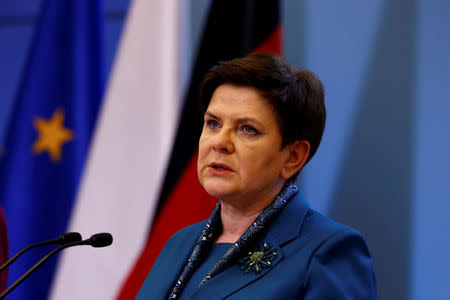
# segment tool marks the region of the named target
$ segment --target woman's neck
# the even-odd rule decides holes
[[[232,243],[236,242],[239,238],[247,229],[261,212],[262,212],[265,207],[251,209],[244,212],[241,210],[234,208],[233,206],[223,202],[222,201],[221,210],[222,232],[216,241],[216,243]]]
[[[238,199],[235,198],[221,199],[221,211],[222,231],[215,243],[235,243],[248,228],[261,212],[271,203],[282,188],[285,182],[286,181],[281,181],[268,191],[265,191],[258,196],[253,194],[252,197],[241,197]]]

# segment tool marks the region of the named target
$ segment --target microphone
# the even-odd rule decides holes
[[[13,290],[32,273],[43,264],[52,256],[57,253],[66,248],[81,245],[88,245],[99,248],[102,247],[106,247],[112,244],[113,238],[110,233],[98,233],[93,235],[88,239],[80,241],[75,241],[64,244],[60,246],[52,251],[33,266],[24,274],[9,287],[2,293],[0,295],[0,299],[2,299],[6,296]]]
[[[108,233],[98,233],[93,235],[90,238],[80,242],[79,243],[78,245],[90,245],[93,247],[98,247],[96,248],[102,247],[106,247],[112,244],[113,240],[112,234]]]
[[[56,239],[38,243],[30,245],[23,249],[14,256],[7,261],[1,266],[0,267],[0,272],[4,270],[21,256],[26,252],[30,250],[31,249],[42,246],[55,244],[64,245],[69,243],[81,241],[82,239],[81,234],[77,232],[70,232],[62,235],[58,238]]]

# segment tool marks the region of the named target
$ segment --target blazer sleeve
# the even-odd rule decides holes
[[[339,300],[376,300],[376,283],[371,256],[365,241],[359,233],[351,228],[347,228],[334,234],[319,246],[312,256],[307,270],[304,285],[304,289],[305,293],[303,299],[308,300],[324,300],[328,299]]]

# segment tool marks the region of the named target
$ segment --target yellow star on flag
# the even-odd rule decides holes
[[[64,120],[64,113],[62,109],[57,109],[49,121],[40,117],[36,117],[33,124],[37,131],[39,136],[32,146],[32,150],[34,154],[39,154],[45,151],[47,151],[52,161],[56,162],[60,161],[61,157],[61,149],[64,144],[72,140],[73,140],[74,134],[70,129],[65,128],[63,124]]]

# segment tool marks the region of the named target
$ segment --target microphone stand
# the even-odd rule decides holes
[[[7,268],[10,265],[15,261],[23,254],[31,249],[36,248],[42,246],[54,244],[56,240],[51,240],[53,241],[48,241],[35,244],[28,246],[27,247],[23,249],[10,259],[4,264],[0,267],[0,272]]]
[[[56,239],[47,241],[34,244],[30,245],[23,249],[14,256],[11,258],[1,266],[0,267],[0,272],[1,272],[11,265],[14,262],[21,256],[26,252],[34,248],[35,248],[47,245],[60,244],[64,244],[77,241],[81,241],[82,239],[81,235],[77,232],[72,232],[61,235],[58,239]]]
[[[64,244],[50,252],[49,254],[44,257],[32,267],[2,293],[0,295],[0,299],[3,299],[32,273],[43,264],[52,256],[57,253],[66,248],[79,245],[90,245],[94,247],[105,247],[111,245],[112,241],[112,236],[108,233],[100,233],[92,236],[88,239],[81,241],[76,241]]]
[[[0,299],[3,299],[23,281],[40,266],[44,263],[52,256],[58,252],[68,247],[75,246],[81,243],[78,241],[74,242],[63,245],[57,248],[52,251],[47,255],[44,257],[32,267],[24,274],[10,286],[1,294],[0,295]]]

